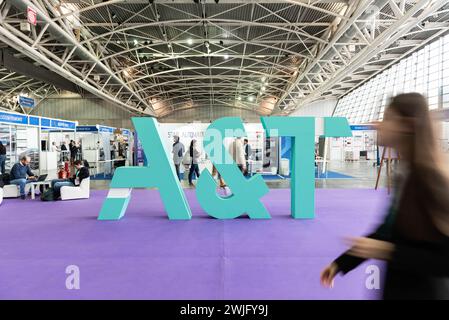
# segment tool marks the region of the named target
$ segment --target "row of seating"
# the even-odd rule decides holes
[[[61,200],[65,200],[88,199],[90,196],[90,178],[85,178],[87,179],[83,179],[79,186],[74,187],[64,186],[61,189]],[[6,185],[2,188],[0,188],[0,205],[4,198],[15,198],[20,197],[20,193],[18,185]],[[27,185],[25,190],[28,195],[31,186]]]

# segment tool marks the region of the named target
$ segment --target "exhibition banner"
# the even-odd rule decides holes
[[[74,130],[76,129],[76,123],[74,122],[65,121],[61,120],[51,120],[50,125],[53,128],[67,129]]]
[[[28,117],[24,115],[11,113],[4,112],[0,112],[0,122],[16,124],[21,124],[25,125],[28,124]]]
[[[28,122],[29,125],[38,126],[40,125],[40,118],[38,117],[29,116],[29,122],[28,120],[29,124]]]
[[[98,128],[98,132],[104,133],[108,133],[112,134],[114,132],[114,128],[110,127],[103,126],[99,126]]]
[[[96,126],[77,126],[76,129],[77,132],[96,132],[98,131],[98,127]]]

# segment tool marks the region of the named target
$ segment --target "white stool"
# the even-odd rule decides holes
[[[3,197],[6,198],[15,198],[20,197],[20,190],[18,185],[11,184],[9,185],[5,185],[3,188]],[[30,190],[31,187],[28,183],[25,188],[25,192],[27,195]]]

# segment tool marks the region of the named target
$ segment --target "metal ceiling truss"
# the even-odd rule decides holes
[[[251,0],[220,0],[217,5],[214,1],[170,0],[4,0],[0,8],[0,42],[13,49],[16,56],[41,66],[66,78],[82,89],[134,114],[162,117],[174,112],[191,108],[223,106],[261,113],[287,114],[307,103],[326,96],[341,96],[431,39],[445,32],[449,15],[447,1],[439,0]],[[41,97],[61,92],[53,86],[0,69],[0,104],[17,108],[11,97],[22,91]],[[38,24],[28,31],[20,26],[25,22],[27,5],[38,11]],[[420,25],[423,20],[428,20],[428,24]]]
[[[313,62],[301,66],[298,79],[290,85],[278,104],[282,114],[288,114],[300,107],[326,96],[340,97],[371,78],[433,39],[449,31],[449,17],[447,13],[447,1],[424,0],[411,2],[386,0],[388,1],[368,1],[361,11],[371,10],[374,16],[371,20],[367,20],[365,26],[368,34],[361,32],[360,23],[356,18],[348,24],[341,26],[328,46],[324,48]],[[339,44],[338,39],[352,27],[358,28],[355,38],[359,37],[360,43],[354,46],[360,46],[359,50],[353,48],[354,44]],[[327,52],[333,52],[332,57],[336,61],[324,61],[320,59]],[[428,32],[432,33],[420,39],[419,35]],[[388,23],[384,24],[383,17],[387,17]],[[375,6],[376,2],[385,4],[381,6]],[[407,46],[401,41],[408,41]],[[401,53],[395,54],[389,54],[396,51]],[[437,22],[428,21],[430,18]],[[316,73],[318,65],[320,71]],[[362,33],[367,35],[362,37]]]

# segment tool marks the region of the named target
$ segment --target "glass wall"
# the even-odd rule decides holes
[[[365,123],[382,119],[385,107],[391,97],[401,93],[413,92],[417,92],[421,93],[427,97],[430,109],[445,108],[449,108],[449,34],[431,43],[381,73],[364,84],[340,99],[334,112],[334,116],[338,116],[347,117],[350,123]]]

